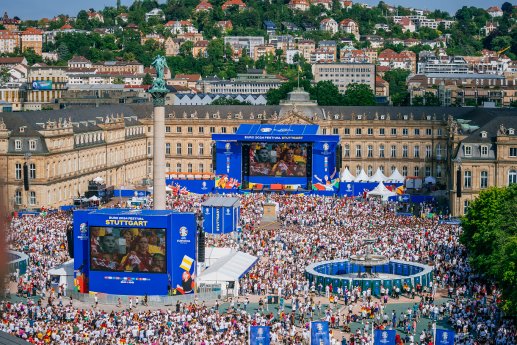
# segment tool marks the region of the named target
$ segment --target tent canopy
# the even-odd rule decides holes
[[[100,199],[96,196],[94,195],[87,200],[91,201],[99,201]]]
[[[367,182],[369,179],[368,175],[365,173],[364,169],[361,169],[360,174],[356,177],[354,181],[357,182]]]
[[[393,172],[387,179],[386,181],[396,183],[403,183],[405,179],[403,175],[401,175],[397,168],[393,171]]]
[[[347,167],[343,172],[341,178],[341,182],[353,182],[355,178],[351,173]]]
[[[223,282],[236,281],[252,268],[258,260],[259,258],[240,251],[233,253],[221,258],[211,266],[204,271],[199,276],[199,282]]]
[[[384,175],[380,169],[379,167],[372,177],[370,177],[369,182],[382,182],[386,181],[387,177]]]
[[[429,176],[425,178],[424,183],[427,184],[434,184],[432,185],[436,184],[436,179],[434,177],[430,176]]]
[[[383,200],[387,200],[390,196],[394,196],[397,194],[387,189],[387,188],[381,181],[376,188],[366,194],[376,196],[381,196]]]

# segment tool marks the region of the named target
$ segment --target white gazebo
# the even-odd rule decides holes
[[[387,201],[389,197],[397,195],[396,194],[396,193],[391,191],[385,186],[383,182],[380,182],[373,190],[367,193],[368,196],[377,196],[381,197],[383,201]]]
[[[341,182],[352,182],[356,179],[355,178],[351,173],[347,167],[343,172],[341,178]]]
[[[397,183],[404,183],[405,177],[402,175],[400,173],[397,168],[393,171],[393,172],[387,179],[386,181],[388,182]]]
[[[365,169],[361,169],[361,171],[359,175],[355,178],[354,182],[367,182],[369,181],[369,177],[364,170]]]
[[[387,178],[380,169],[379,167],[372,177],[370,177],[369,182],[384,182],[388,179]]]

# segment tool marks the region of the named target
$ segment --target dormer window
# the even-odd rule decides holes
[[[429,122],[431,120],[431,116],[429,115],[427,115],[426,118]]]
[[[22,150],[22,141],[20,140],[15,140],[15,150],[19,150],[18,151]]]
[[[362,115],[357,115],[357,119],[360,120],[362,119]]]
[[[408,115],[404,115],[403,118],[404,120],[408,120]]]
[[[29,150],[33,151],[36,150],[36,140],[30,140],[29,143]]]
[[[464,146],[465,157],[466,156],[472,156],[472,146]]]
[[[385,115],[381,115],[380,118],[381,120],[385,120]]]
[[[24,133],[25,131],[25,126],[23,126],[19,128],[20,133]]]
[[[481,137],[483,138],[487,138],[487,132],[486,131],[482,131],[481,133]]]
[[[509,128],[508,130],[508,134],[510,135],[514,135],[515,134],[515,130],[513,128]]]
[[[484,145],[482,146],[481,147],[481,155],[484,156],[488,156],[488,146]]]

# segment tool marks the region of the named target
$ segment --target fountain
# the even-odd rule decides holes
[[[364,267],[364,272],[359,271],[357,277],[362,278],[368,278],[379,277],[378,273],[372,272],[374,266],[381,266],[389,262],[389,260],[386,256],[382,255],[375,255],[373,249],[373,245],[377,240],[370,238],[365,240],[364,238],[363,243],[367,245],[367,249],[365,254],[357,255],[352,255],[349,260],[350,263],[355,265]]]

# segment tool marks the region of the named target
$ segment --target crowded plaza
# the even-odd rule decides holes
[[[309,322],[319,320],[330,322],[332,344],[371,344],[373,329],[397,329],[397,344],[433,344],[433,324],[438,323],[456,332],[456,344],[485,344],[508,345],[517,344],[517,335],[514,321],[499,310],[500,292],[492,282],[471,272],[465,250],[459,242],[462,227],[442,221],[449,216],[401,216],[396,213],[402,205],[396,202],[383,202],[375,198],[345,198],[300,194],[281,194],[250,193],[233,195],[241,200],[240,224],[243,230],[238,234],[208,235],[205,246],[232,248],[259,257],[257,263],[240,279],[235,296],[220,300],[204,300],[199,298],[186,302],[179,300],[171,306],[147,306],[147,296],[135,296],[114,306],[100,303],[86,303],[72,299],[73,286],[53,286],[48,271],[70,259],[67,246],[66,231],[72,222],[72,213],[51,211],[35,216],[11,219],[7,238],[10,249],[29,255],[29,265],[25,274],[11,272],[5,298],[1,302],[1,330],[35,344],[154,344],[203,345],[246,344],[248,340],[248,326],[271,326],[271,344],[309,344]],[[427,285],[405,286],[401,289],[381,287],[380,297],[358,287],[334,289],[309,282],[305,275],[305,268],[314,262],[350,257],[366,252],[365,238],[375,239],[374,247],[377,253],[390,258],[426,264],[434,268],[434,280]],[[179,194],[167,196],[167,208],[183,212],[198,212],[207,195]],[[271,223],[262,222],[263,206],[265,202],[278,204],[278,221]],[[285,302],[276,308],[267,306],[268,295],[277,295]],[[432,209],[434,205],[418,205],[421,210]],[[153,202],[149,196],[146,205],[151,208]]]

